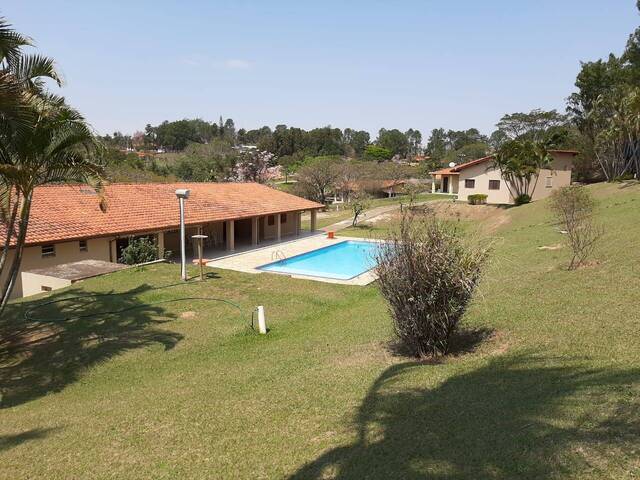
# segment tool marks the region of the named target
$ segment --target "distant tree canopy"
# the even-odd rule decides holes
[[[474,128],[459,131],[451,130],[446,131],[441,128],[432,130],[426,148],[426,152],[431,158],[433,162],[447,163],[452,162],[458,163],[479,158],[486,155],[490,149],[488,138],[480,133],[478,129]]]
[[[408,154],[410,142],[406,135],[397,129],[387,130],[383,128],[380,129],[376,140],[376,144],[381,147],[391,151],[393,155],[399,155],[404,158]]]
[[[619,57],[612,53],[605,59],[582,63],[575,84],[577,91],[569,95],[567,109],[573,123],[579,132],[584,162],[594,168],[604,179],[611,180],[626,176],[640,178],[640,87],[640,26],[629,37],[623,54]]]

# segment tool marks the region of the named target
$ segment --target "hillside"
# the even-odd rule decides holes
[[[177,268],[171,264],[126,271],[88,281],[45,298],[59,298],[91,292],[124,294],[92,297],[83,306],[49,305],[36,312],[43,319],[25,323],[24,313],[41,300],[28,300],[11,304],[11,317],[0,326],[4,338],[13,331],[13,345],[0,344],[0,478],[297,478],[582,479],[631,479],[640,476],[640,317],[637,306],[640,290],[640,185],[602,184],[588,187],[599,200],[598,217],[606,232],[590,266],[573,272],[566,271],[567,249],[539,249],[563,241],[543,202],[498,212],[509,217],[488,230],[496,246],[490,266],[464,322],[455,355],[439,363],[419,362],[395,355],[389,347],[391,324],[376,287],[346,287],[265,274],[252,275],[216,270],[206,282],[166,287],[177,282]],[[271,333],[260,338],[246,327],[254,306],[265,305]],[[95,314],[129,308],[119,315],[61,320],[68,316]],[[241,314],[231,305],[202,298],[227,300],[240,305]],[[470,222],[493,222],[492,216]],[[187,296],[196,300],[171,301]]]

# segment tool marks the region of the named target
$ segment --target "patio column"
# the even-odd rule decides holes
[[[432,175],[432,184],[431,189],[432,193],[436,193],[436,176],[434,175]]]
[[[301,217],[301,212],[295,212],[295,235],[298,236],[300,235]]]
[[[279,242],[281,239],[281,214],[279,213],[275,215],[276,231],[276,240]]]
[[[109,242],[110,246],[110,260],[114,263],[118,263],[117,252],[117,238],[115,238]]]
[[[231,251],[235,251],[234,230],[234,220],[229,220],[225,222],[226,232],[226,250]]]
[[[252,244],[254,246],[258,245],[259,228],[258,221],[258,217],[252,217],[251,222]]]
[[[165,249],[164,244],[164,232],[158,232],[157,235],[157,240],[158,256],[160,259],[164,258],[164,253]]]
[[[310,215],[310,231],[313,232],[316,230],[317,224],[317,210],[311,210]]]

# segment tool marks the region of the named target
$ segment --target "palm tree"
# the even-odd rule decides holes
[[[503,143],[495,153],[492,167],[498,169],[505,180],[508,189],[516,204],[527,203],[531,198],[536,188],[540,169],[549,168],[553,159],[549,150],[555,139],[541,140],[514,139]]]
[[[24,48],[34,46],[31,39],[13,30],[4,17],[0,17],[0,132],[6,134],[6,129],[17,130],[27,128],[32,120],[32,112],[29,106],[30,101],[35,97],[41,96],[45,91],[45,79],[53,80],[58,86],[62,86],[62,79],[55,67],[54,60],[38,54],[24,54]]]
[[[0,222],[2,226],[4,241],[0,258],[0,314],[5,307],[16,281],[23,253],[34,190],[37,186],[68,181],[84,182],[99,178],[102,172],[101,167],[92,161],[101,151],[101,147],[82,115],[66,104],[64,98],[46,92],[45,78],[50,78],[60,85],[60,77],[55,70],[53,60],[37,55],[24,55],[22,48],[32,45],[31,40],[13,31],[4,19],[0,18]],[[15,253],[10,255],[11,247]]]

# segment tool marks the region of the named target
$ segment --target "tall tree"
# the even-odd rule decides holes
[[[443,128],[432,129],[426,148],[426,152],[432,159],[436,161],[440,161],[444,157],[447,152],[447,134]]]
[[[80,115],[65,105],[64,99],[50,95],[46,89],[45,79],[51,79],[60,86],[62,82],[52,59],[36,54],[26,54],[24,49],[32,46],[31,39],[15,31],[4,18],[0,18],[0,218],[3,242],[0,258],[0,273],[4,279],[0,286],[0,311],[4,309],[16,280],[20,266],[28,224],[33,193],[36,186],[48,183],[82,178],[99,172],[100,168],[87,160],[87,153],[97,150],[96,140]]]
[[[404,133],[397,129],[387,130],[383,128],[379,130],[379,131],[376,143],[380,146],[389,150],[395,155],[399,155],[403,157],[407,155],[409,148],[409,142]]]
[[[9,136],[2,135],[3,148],[0,160],[0,200],[3,207],[4,249],[0,265],[0,272],[8,272],[6,279],[0,284],[1,308],[5,307],[16,281],[23,254],[34,191],[38,186],[67,181],[89,182],[102,175],[102,168],[93,162],[101,149],[100,145],[82,116],[76,111],[65,104],[62,98],[47,96],[32,102],[31,107],[35,113],[33,123],[25,130],[18,132],[9,132]],[[9,260],[8,246],[13,246],[14,253]]]
[[[298,170],[296,186],[299,192],[321,203],[326,203],[327,196],[330,190],[334,188],[336,182],[340,175],[340,169],[341,163],[339,157],[314,157],[308,159],[302,167]]]
[[[567,116],[559,113],[555,110],[546,111],[539,109],[535,109],[527,113],[518,112],[504,115],[495,126],[508,137],[512,139],[528,139],[534,141],[543,141],[545,136],[562,129],[566,129],[568,120]]]
[[[411,128],[405,132],[405,136],[407,139],[409,146],[408,151],[409,155],[414,156],[420,154],[422,149],[422,135],[420,131],[416,129],[416,130]]]

